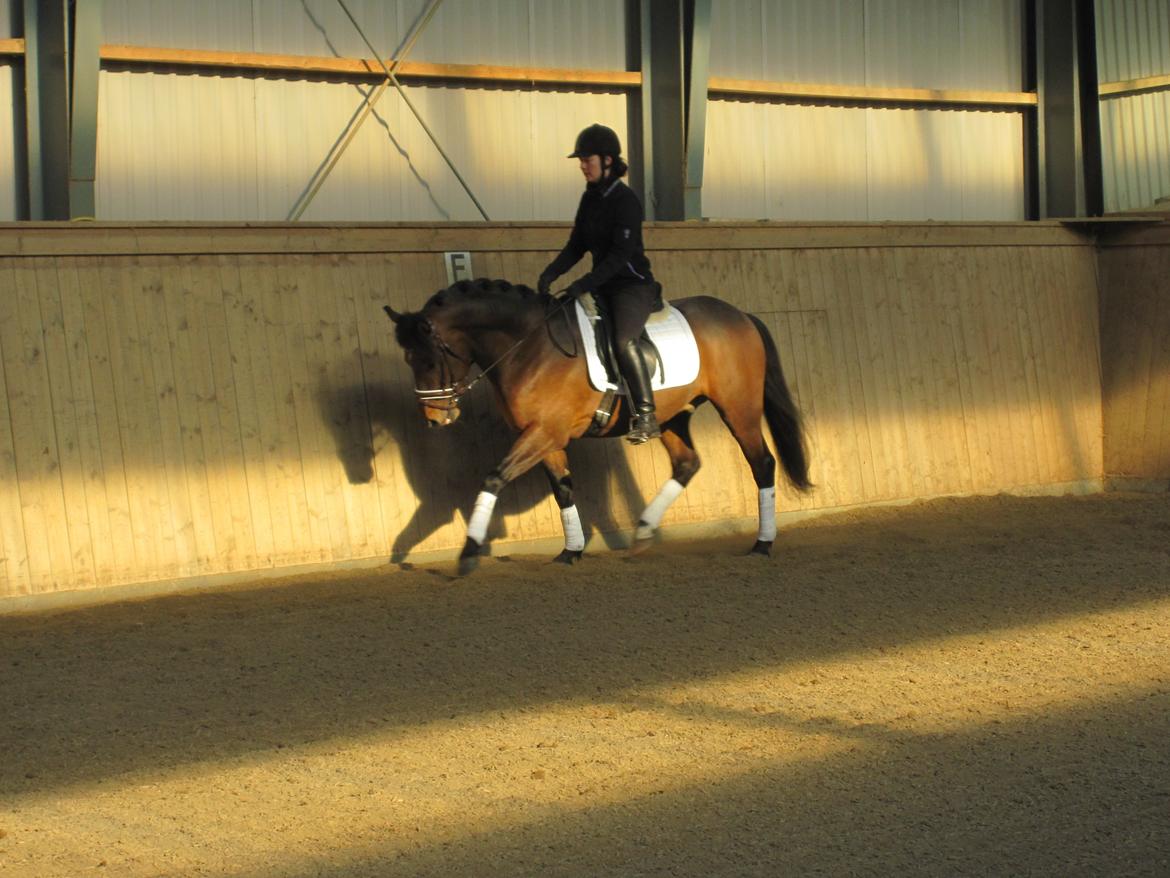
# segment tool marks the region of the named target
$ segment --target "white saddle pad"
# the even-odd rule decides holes
[[[654,391],[688,384],[694,381],[698,375],[700,363],[698,348],[692,331],[683,314],[669,303],[662,310],[651,313],[646,325],[647,333],[658,349],[663,363],[650,378]],[[576,301],[575,309],[586,355],[590,385],[597,390],[615,389],[620,393],[625,393],[625,387],[615,388],[609,383],[604,365],[598,355],[594,329],[600,318],[592,295],[587,294]]]

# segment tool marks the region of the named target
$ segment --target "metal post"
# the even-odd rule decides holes
[[[625,155],[631,168],[626,182],[638,195],[646,210],[646,219],[652,219],[647,176],[648,163],[645,150],[648,138],[643,130],[644,108],[642,104],[642,96],[640,92],[636,101],[632,96],[626,102],[626,114],[627,134],[625,144]],[[640,0],[624,0],[626,38],[625,53],[626,70],[641,71],[643,30],[641,20],[642,13]]]
[[[74,11],[72,66],[72,99],[69,162],[68,199],[69,214],[72,219],[92,219],[96,216],[94,187],[96,168],[96,149],[98,114],[98,86],[100,63],[101,7],[102,0],[76,0]]]
[[[29,219],[68,219],[69,127],[69,104],[67,14],[67,0],[52,2],[24,1],[26,131],[28,159],[28,191]]]
[[[685,217],[684,190],[685,138],[684,65],[682,0],[643,0],[643,107],[647,114],[644,129],[649,146],[647,177],[652,180],[653,218],[660,220],[679,220]]]
[[[685,219],[697,220],[702,218],[702,192],[704,161],[706,113],[708,97],[708,74],[709,68],[711,0],[688,0],[684,41],[686,51],[687,89],[685,180]]]
[[[711,0],[642,0],[641,8],[643,141],[646,164],[647,217],[662,220],[697,219],[701,217],[701,199],[709,59]]]
[[[1037,0],[1037,28],[1038,158],[1040,185],[1040,216],[1045,217],[1068,217],[1100,215],[1103,211],[1101,155],[1092,0]]]
[[[1028,107],[1023,113],[1023,162],[1024,218],[1031,221],[1041,219],[1040,143],[1039,138],[1040,113],[1037,107]],[[1022,42],[1022,91],[1036,93],[1038,86],[1037,0],[1026,0],[1022,8],[1023,37]]]

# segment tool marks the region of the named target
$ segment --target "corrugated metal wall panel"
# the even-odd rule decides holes
[[[17,157],[24,152],[17,140],[23,136],[24,122],[16,118],[17,97],[23,86],[22,66],[0,63],[0,132],[0,221],[11,221],[18,218]]]
[[[912,109],[867,110],[867,189],[869,197],[868,220],[1023,220],[1022,116],[1018,113],[923,110]]]
[[[0,59],[0,221],[10,221],[18,218],[16,158],[24,153],[24,149],[17,141],[24,136],[24,119],[17,119],[17,99],[23,89],[23,66],[10,59]],[[20,37],[19,16],[20,0],[0,0],[0,38]]]
[[[110,71],[102,72],[97,184],[98,215],[104,219],[184,220],[189,219],[286,220],[362,104],[358,85],[266,77]],[[580,127],[604,120],[625,138],[626,94],[558,93],[505,89],[408,86],[408,94],[492,219],[569,219],[574,212],[582,183],[574,164],[564,159]],[[567,2],[445,0],[408,57],[437,62],[625,69],[624,4],[616,0],[586,8]],[[304,215],[305,220],[477,220],[481,215],[396,92],[388,90]],[[249,4],[219,2],[195,14],[188,4],[105,0],[103,42],[302,55],[357,57],[370,55],[350,20],[333,0],[297,3],[257,0]],[[425,0],[349,0],[348,6],[378,51],[396,53],[425,7]],[[597,31],[597,16],[614,24],[606,31]],[[576,39],[584,32],[598,33],[597,39]]]
[[[840,220],[1023,220],[1022,121],[1019,113],[849,108],[714,101],[709,105],[703,212],[713,218]]]
[[[1159,198],[1170,196],[1170,91],[1161,91],[1107,98],[1101,102],[1101,120],[1105,209],[1111,211],[1149,207]],[[1170,0],[1097,0],[1098,71],[1100,81],[1107,82],[1170,74]]]
[[[1166,0],[1096,0],[1096,13],[1099,79],[1103,82],[1123,80],[1170,73],[1170,2]]]
[[[708,108],[703,214],[712,218],[866,220],[867,214],[865,143],[866,133],[865,109],[763,104],[747,102],[712,101]]]
[[[1018,91],[1022,76],[1021,0],[779,0],[722,0],[713,8],[710,71],[713,76],[829,84]]]
[[[102,72],[96,202],[99,218],[115,220],[285,220],[363,102],[356,84],[133,72]],[[408,90],[412,100],[493,219],[571,219],[582,184],[575,164],[565,159],[577,130],[598,119],[606,120],[625,137],[625,95],[415,87]],[[477,220],[480,214],[395,91],[386,92],[303,217],[313,221]]]
[[[1101,108],[1103,175],[1106,212],[1151,207],[1160,198],[1170,197],[1170,90],[1103,100]]]
[[[801,2],[797,0],[722,0],[712,7],[712,21],[710,71],[712,76],[766,80],[856,84],[864,81],[864,0],[828,0],[824,2]]]
[[[941,219],[1017,220],[1023,218],[1023,118],[1021,113],[956,110],[898,110],[715,101],[709,106],[703,211],[711,217],[732,218],[875,220],[886,219]],[[1020,90],[1022,81],[1021,0],[831,0],[825,3],[808,0],[741,0],[721,3],[713,13],[711,75],[777,81],[884,87]]]
[[[1000,91],[1017,91],[1022,81],[1022,22],[1020,0],[868,0],[865,5],[865,30],[866,85],[883,87],[982,89]]]
[[[255,51],[252,4],[226,0],[205,0],[201,3],[161,2],[154,0],[105,0],[102,4],[102,43],[189,49],[212,49],[224,51]],[[285,7],[300,9],[300,4],[287,3]]]
[[[586,4],[564,0],[444,0],[409,54],[410,59],[440,63],[470,63],[593,69],[625,69],[625,0],[599,0]],[[314,56],[365,57],[371,54],[336,0],[253,0],[247,4],[230,0],[212,0],[199,4],[153,0],[105,0],[103,8],[103,40],[108,43]],[[375,48],[384,54],[396,54],[426,7],[426,0],[347,0],[346,4]]]
[[[0,38],[8,38],[22,36],[20,22],[23,16],[20,10],[22,5],[21,0],[0,0]]]

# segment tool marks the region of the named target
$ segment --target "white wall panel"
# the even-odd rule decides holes
[[[101,74],[97,194],[99,218],[135,220],[285,220],[362,106],[369,85],[288,78],[122,70]],[[409,96],[492,219],[570,219],[582,186],[575,164],[565,159],[580,128],[601,120],[626,137],[627,95],[408,85]],[[625,69],[623,0],[583,5],[567,2],[445,0],[408,56],[421,61],[605,69]],[[383,96],[302,218],[314,221],[477,220],[479,212],[399,95],[391,88]],[[139,0],[105,0],[103,42],[319,56],[363,57],[371,54],[335,0],[261,0],[196,4]],[[425,0],[350,0],[347,4],[378,51],[395,54],[425,8]]]
[[[229,51],[256,51],[253,26],[253,4],[236,0],[204,0],[198,3],[175,2],[171,0],[102,0],[102,43]],[[287,2],[281,5],[291,11],[300,9],[300,3]]]
[[[596,69],[625,69],[625,0],[592,0],[588,4],[566,0],[444,0],[409,54],[411,59],[441,63],[470,63]],[[199,4],[176,0],[103,0],[103,40],[108,43],[317,56],[368,57],[370,52],[337,0],[207,0]],[[426,0],[349,0],[345,3],[374,47],[382,54],[396,54],[426,7]]]
[[[714,101],[709,105],[702,213],[710,218],[840,220],[1018,220],[1023,218],[1022,118],[1018,113],[872,109]]]
[[[21,0],[0,0],[0,38],[8,38],[22,36],[19,25],[22,15],[20,11],[21,5]]]
[[[17,141],[24,136],[24,120],[17,118],[17,99],[23,88],[23,66],[10,58],[0,58],[0,221],[11,221],[18,217],[17,188],[17,157],[24,154],[24,146]],[[0,38],[20,37],[19,18],[19,0],[0,0]]]
[[[908,109],[867,110],[867,161],[868,220],[1023,220],[1022,117],[1016,113],[1004,113]]]
[[[12,221],[18,217],[18,185],[17,158],[24,151],[18,139],[23,136],[24,122],[16,118],[16,101],[18,90],[23,88],[23,71],[20,65],[7,64],[0,61],[0,221]]]
[[[1022,21],[1020,0],[868,0],[865,4],[866,36],[866,86],[972,89],[1019,91],[1022,80]]]
[[[1024,216],[1022,114],[970,110],[886,109],[718,100],[709,104],[703,212],[710,217],[734,218],[874,220],[887,219],[1020,219]],[[1022,83],[1022,0],[728,0],[713,7],[711,75],[772,81],[884,87],[1019,91]]]
[[[363,101],[356,84],[152,73],[102,72],[99,128],[97,194],[99,218],[114,220],[286,220]],[[579,128],[603,118],[625,137],[625,96],[414,87],[409,96],[493,219],[571,219],[582,183],[574,162],[564,159]],[[397,93],[389,89],[359,132],[303,217],[312,221],[476,220],[479,213]]]
[[[830,84],[933,88],[963,88],[1014,91],[1020,88],[1022,69],[1021,0],[752,0],[720,0],[712,8],[711,76]]]
[[[1151,207],[1158,198],[1170,197],[1170,89],[1108,98],[1101,102],[1103,177],[1106,212]],[[1170,74],[1170,0],[1100,0],[1097,4],[1098,74],[1101,82],[1111,82]]]
[[[1170,73],[1170,0],[1096,0],[1096,12],[1099,79],[1104,82],[1123,80]]]
[[[1158,199],[1170,197],[1170,91],[1160,91],[1103,100],[1101,106],[1102,153],[1105,211],[1117,211],[1153,206]]]

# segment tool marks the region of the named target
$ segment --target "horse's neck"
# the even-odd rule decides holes
[[[508,301],[502,304],[486,301],[479,303],[458,321],[458,327],[469,341],[475,360],[482,368],[503,355],[506,350],[530,334],[539,321],[539,309],[535,302],[520,301],[514,302]]]

